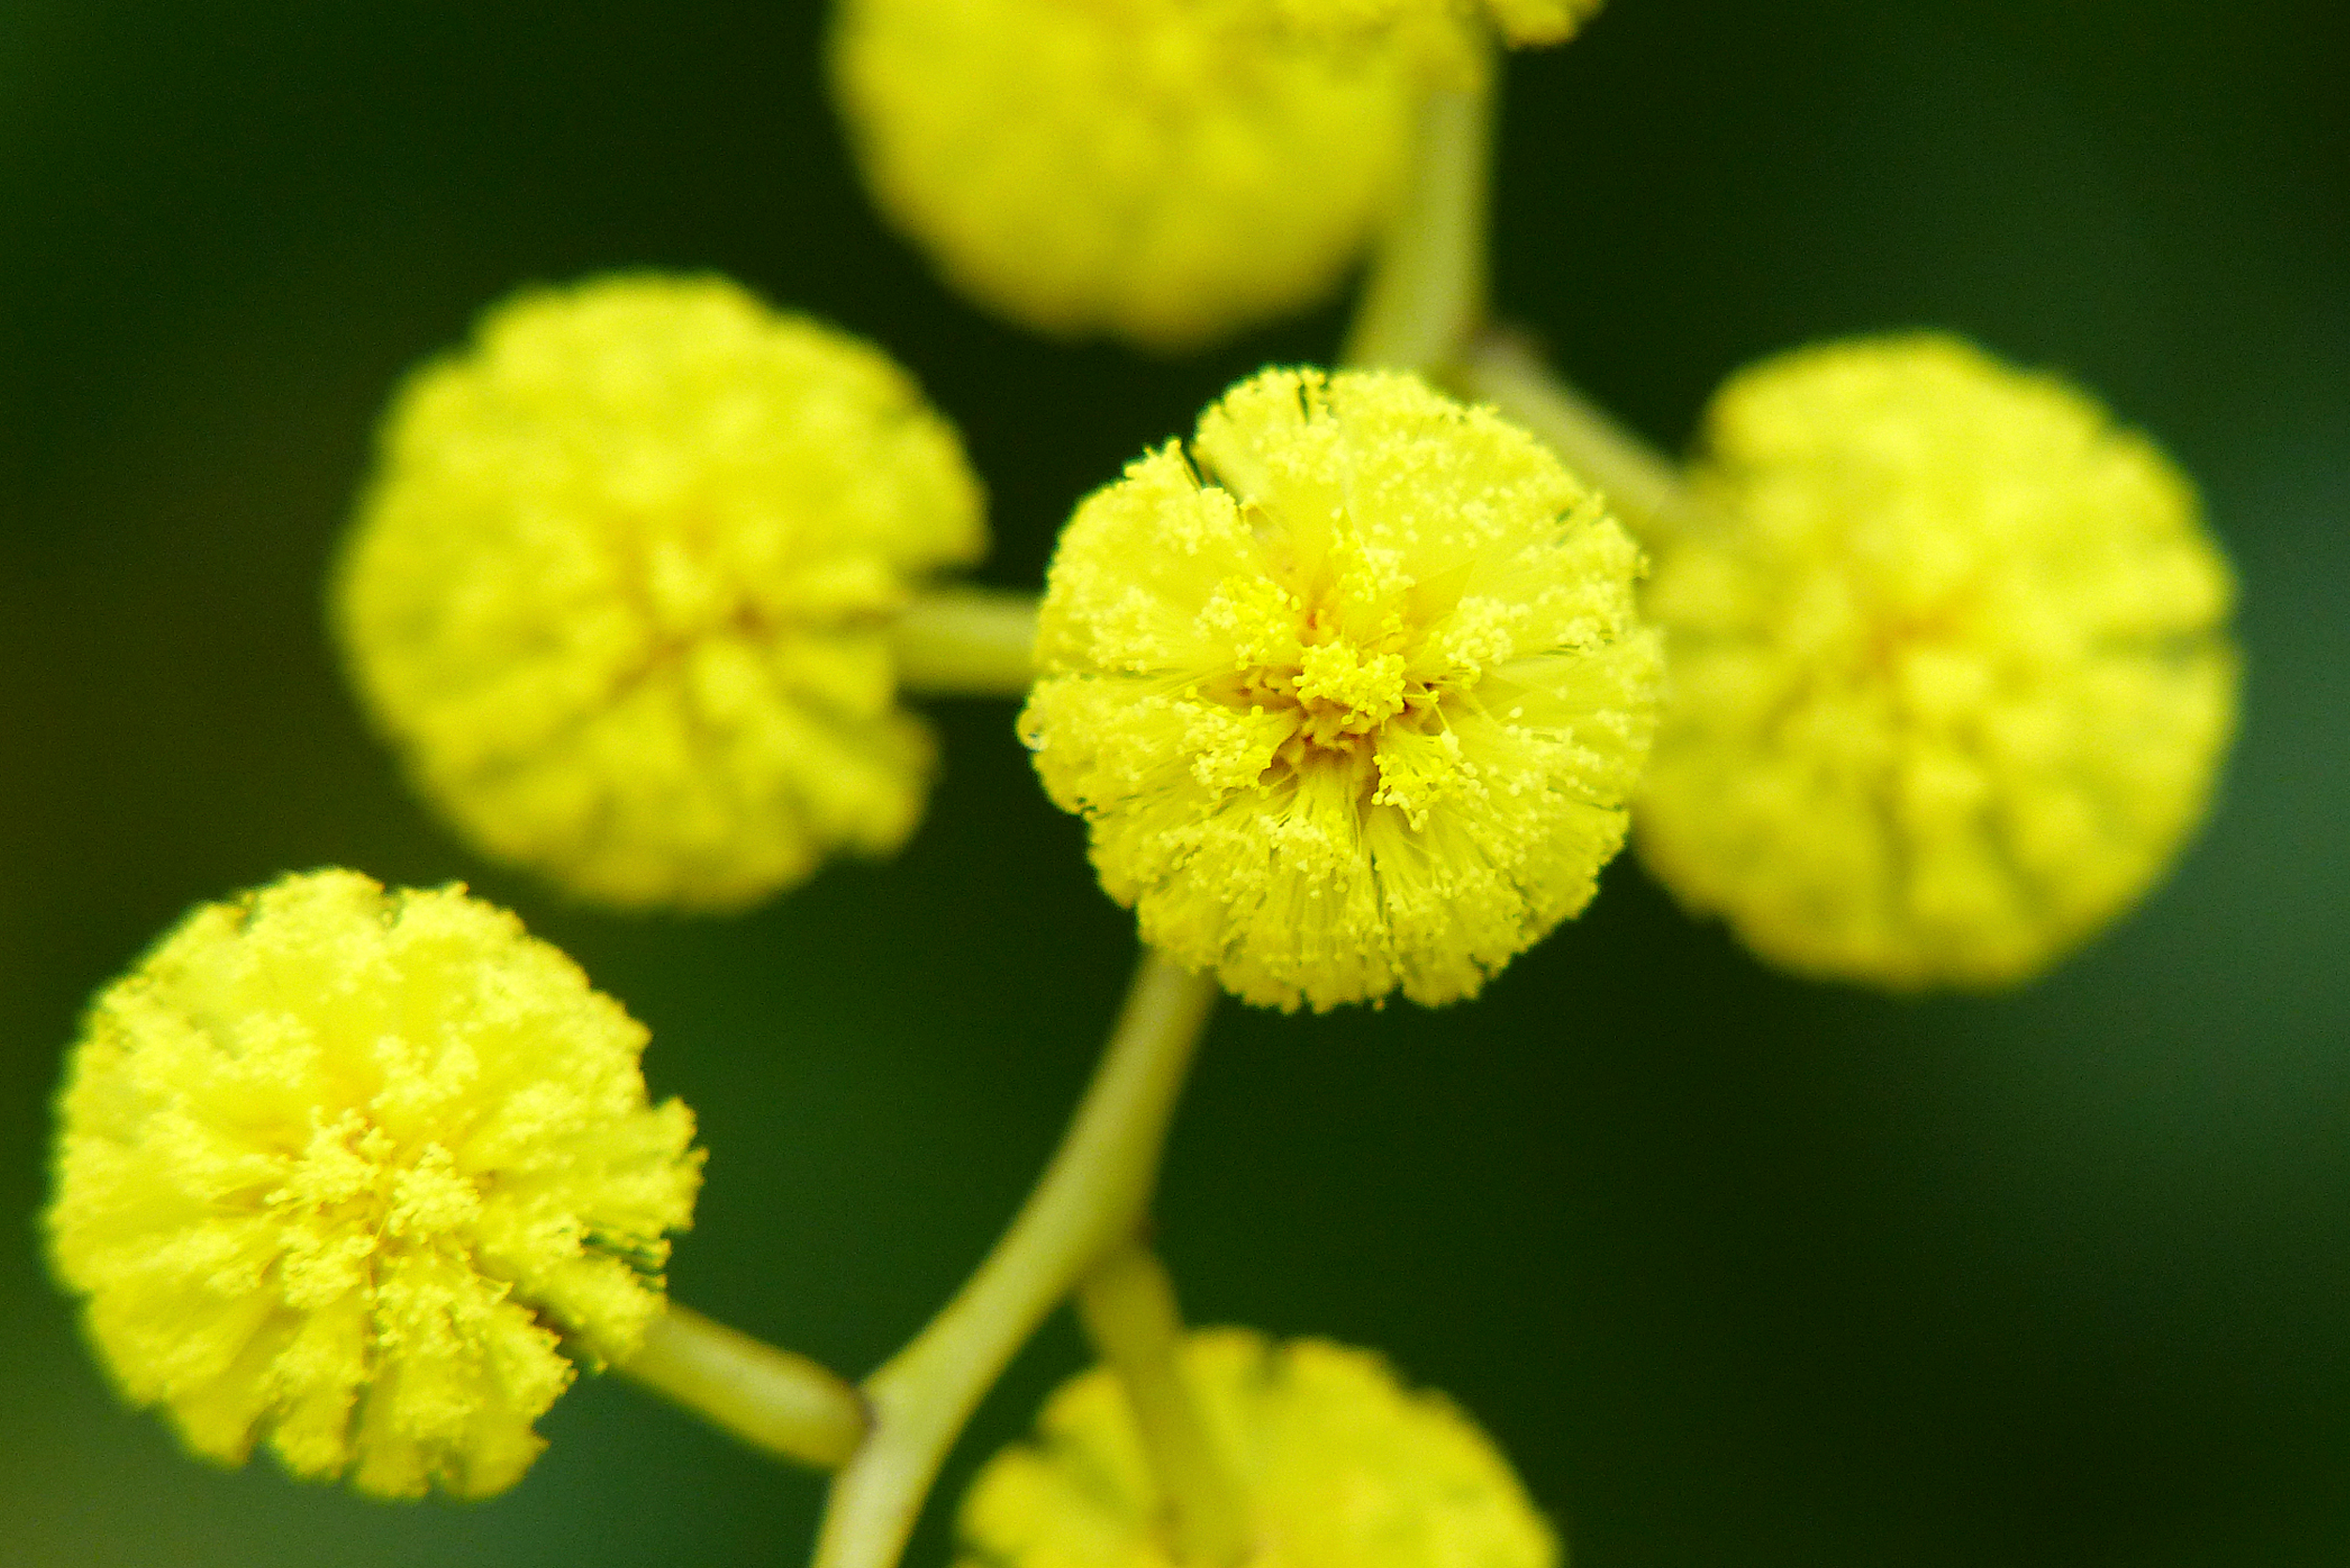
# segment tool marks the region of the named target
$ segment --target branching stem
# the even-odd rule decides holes
[[[1102,1061],[1053,1161],[993,1251],[938,1316],[863,1386],[875,1418],[874,1432],[834,1481],[814,1560],[815,1568],[892,1568],[899,1559],[936,1470],[974,1408],[1022,1343],[1106,1251],[1135,1234],[1154,1191],[1166,1130],[1215,993],[1214,981],[1146,950]]]
[[[1451,378],[1461,392],[1495,405],[1500,413],[1543,440],[1580,477],[1600,491],[1636,534],[1651,543],[1713,525],[1709,510],[1684,479],[1677,465],[1550,369],[1521,335],[1498,331],[1483,335]]]

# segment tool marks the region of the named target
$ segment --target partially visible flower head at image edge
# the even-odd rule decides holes
[[[1655,724],[1661,650],[1633,604],[1638,548],[1545,448],[1490,411],[1453,402],[1407,374],[1273,368],[1235,386],[1201,416],[1193,442],[1158,447],[1077,507],[1049,568],[1037,647],[1040,677],[1019,723],[1051,798],[1088,820],[1092,858],[1108,893],[1137,910],[1142,938],[1257,1004],[1317,1009],[1402,995],[1430,1005],[1472,996],[1512,957],[1584,906],[1626,832],[1627,806]]]
[[[2004,987],[2040,973],[2145,895],[2205,813],[2234,725],[2240,660],[2228,631],[2234,584],[2188,480],[2156,447],[2060,378],[2013,369],[1958,338],[1923,333],[1816,345],[1766,361],[1730,379],[1709,408],[1693,480],[1718,523],[1652,540],[1658,563],[1644,604],[1668,635],[1674,691],[1635,814],[1644,861],[1695,912],[1719,915],[1755,952],[1800,973],[1898,989]]]
[[[1211,1440],[1242,1492],[1258,1568],[1556,1568],[1562,1556],[1556,1535],[1531,1505],[1507,1460],[1470,1419],[1439,1395],[1407,1389],[1375,1354],[1314,1339],[1276,1342],[1250,1329],[1195,1330],[1182,1345],[1182,1366]],[[1039,1417],[1035,1439],[1001,1450],[979,1472],[957,1514],[958,1568],[1182,1568],[1165,1527],[1166,1504],[1121,1388],[1108,1370],[1097,1367],[1057,1389]]]
[[[1310,306],[1335,292],[1394,203],[1403,173],[1422,73],[1408,51],[1380,37],[1340,50],[1299,38],[1258,0],[838,0],[830,46],[831,77],[847,138],[877,208],[960,292],[1018,325],[1058,338],[1107,337],[1154,352],[1182,353]]]
[[[935,754],[926,725],[900,705],[888,628],[911,594],[937,572],[977,561],[986,547],[981,492],[951,427],[930,408],[910,376],[871,345],[802,316],[775,312],[726,279],[638,274],[524,292],[485,315],[472,347],[426,365],[399,392],[332,590],[332,614],[359,697],[423,793],[482,855],[529,869],[579,900],[616,908],[732,912],[798,884],[833,854],[887,855],[920,821]]]
[[[691,1114],[676,1100],[650,1105],[638,1064],[647,1031],[510,915],[452,888],[390,891],[354,871],[294,874],[234,901],[198,906],[92,1004],[60,1097],[53,1201],[44,1221],[56,1277],[82,1299],[90,1342],[128,1401],[161,1407],[192,1453],[234,1466],[264,1439],[290,1473],[384,1497],[493,1495],[514,1484],[544,1445],[533,1426],[586,1363],[625,1359],[664,1308],[667,1233],[689,1226],[702,1166]]]

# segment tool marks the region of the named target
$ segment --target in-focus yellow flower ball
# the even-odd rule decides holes
[[[831,51],[835,88],[854,149],[879,207],[959,290],[1020,324],[1059,337],[1107,337],[1156,351],[1179,352],[1311,305],[1334,290],[1398,191],[1415,108],[1414,72],[1402,52],[1378,46],[1337,54],[1291,39],[1257,0],[841,0]]]
[[[701,1164],[690,1111],[674,1100],[650,1107],[638,1064],[647,1033],[560,953],[459,887],[391,892],[354,871],[317,871],[194,911],[95,1002],[68,1065],[46,1228],[57,1277],[86,1302],[88,1337],[130,1401],[161,1405],[194,1453],[237,1465],[264,1435],[290,1472],[382,1496],[493,1495],[516,1482],[544,1445],[532,1425],[575,1375],[567,1355],[622,1359],[664,1306],[665,1233],[689,1226]]]
[[[1715,400],[1695,479],[1727,526],[1664,541],[1647,606],[1668,632],[1674,690],[1636,817],[1643,859],[1692,909],[1719,914],[1756,952],[1799,972],[1897,988],[2003,986],[2037,974],[2141,896],[2201,817],[2232,730],[2239,662],[2227,632],[2233,585],[2188,481],[2154,445],[2060,379],[2011,369],[1958,339],[1926,335],[1854,340],[1798,351],[1740,372]]]
[[[1183,1345],[1183,1366],[1209,1433],[1245,1495],[1257,1548],[1245,1560],[1249,1568],[1555,1568],[1560,1555],[1556,1536],[1529,1503],[1507,1461],[1469,1419],[1439,1395],[1407,1391],[1377,1356],[1314,1339],[1275,1344],[1251,1330],[1195,1331]],[[1183,1568],[1165,1529],[1165,1507],[1121,1388],[1110,1372],[1097,1368],[1058,1389],[1039,1419],[1037,1440],[1000,1451],[980,1470],[959,1513],[960,1568]]]
[[[921,578],[984,552],[980,493],[955,437],[906,373],[872,346],[800,316],[775,313],[725,279],[641,274],[524,293],[487,315],[471,348],[418,370],[396,399],[334,591],[333,614],[358,691],[421,790],[485,856],[530,868],[581,899],[620,908],[737,909],[799,882],[832,853],[892,853],[919,822],[934,752],[925,726],[898,706],[888,627]]]
[[[1036,650],[1041,676],[1019,723],[1051,798],[1089,822],[1092,858],[1111,896],[1137,908],[1143,938],[1254,1003],[1318,1009],[1402,993],[1431,1005],[1463,997],[1590,899],[1598,869],[1622,846],[1629,798],[1653,729],[1660,651],[1633,606],[1638,549],[1543,447],[1488,410],[1455,403],[1407,374],[1270,369],[1236,386],[1203,415],[1189,450],[1169,442],[1079,505],[1051,563]]]

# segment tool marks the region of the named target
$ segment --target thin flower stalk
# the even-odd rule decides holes
[[[1215,993],[1213,981],[1152,950],[1145,952],[1104,1058],[1059,1150],[996,1247],[953,1299],[916,1337],[863,1385],[876,1422],[873,1434],[834,1481],[814,1560],[815,1568],[891,1568],[901,1554],[939,1466],[978,1403],[1011,1356],[1105,1250],[1135,1231],[1155,1189],[1165,1134]]]

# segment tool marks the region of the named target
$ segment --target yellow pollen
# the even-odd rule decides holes
[[[1429,628],[1402,609],[1380,617],[1374,635],[1360,639],[1346,633],[1345,607],[1326,586],[1306,594],[1289,590],[1257,639],[1259,646],[1284,650],[1203,684],[1201,696],[1253,717],[1285,719],[1291,725],[1259,778],[1261,787],[1276,788],[1288,776],[1317,769],[1349,775],[1366,800],[1377,790],[1376,756],[1380,741],[1393,727],[1418,732],[1440,727],[1440,704],[1450,690],[1473,685],[1475,671],[1450,671],[1433,681],[1412,671]],[[1278,532],[1261,508],[1250,507],[1260,537]]]

